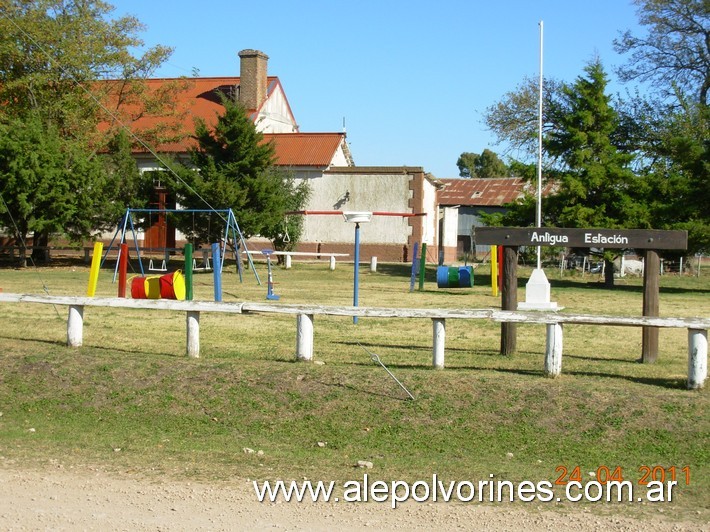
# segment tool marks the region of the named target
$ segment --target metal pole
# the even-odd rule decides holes
[[[359,259],[360,237],[359,233],[360,229],[359,223],[355,223],[355,228],[354,267],[354,281],[353,304],[354,308],[358,306],[359,274]],[[358,323],[358,317],[353,315],[353,323],[356,324]]]
[[[536,227],[541,228],[541,210],[542,182],[542,139],[543,117],[543,21],[539,21],[540,35],[540,54],[539,61],[540,65],[538,115],[538,148],[537,195],[536,222]],[[541,269],[541,247],[537,246],[537,269]]]

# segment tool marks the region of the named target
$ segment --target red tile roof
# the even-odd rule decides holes
[[[444,186],[439,192],[439,204],[444,205],[483,206],[499,206],[513,202],[527,193],[534,194],[536,190],[535,183],[526,182],[521,178],[463,178],[459,179],[439,179]],[[545,185],[543,192],[543,196],[548,194],[551,189],[551,185]]]
[[[345,133],[282,133],[278,134],[264,134],[265,141],[274,140],[276,149],[277,165],[284,166],[303,166],[326,167],[330,165],[336,152],[344,138]]]
[[[214,77],[212,78],[198,78],[152,79],[146,80],[147,90],[157,92],[171,84],[186,84],[186,90],[178,91],[176,100],[172,105],[175,115],[169,117],[157,115],[144,114],[126,124],[140,136],[140,131],[149,130],[165,124],[179,127],[185,136],[179,141],[162,143],[152,148],[157,152],[184,153],[195,146],[195,140],[190,135],[194,130],[194,120],[200,117],[209,126],[214,125],[223,109],[217,94],[217,89],[226,94],[240,84],[240,77]],[[266,141],[274,139],[278,166],[301,166],[326,167],[330,165],[334,156],[344,137],[344,133],[282,133],[263,135]],[[271,94],[280,82],[277,77],[268,76],[267,96]],[[137,106],[125,105],[121,112],[124,116],[138,113]],[[110,127],[107,122],[99,126],[100,131]],[[254,114],[256,110],[248,110]],[[146,152],[138,148],[138,152]]]

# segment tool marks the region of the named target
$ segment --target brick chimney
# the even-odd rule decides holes
[[[256,110],[265,101],[267,93],[267,68],[268,56],[264,53],[257,50],[247,49],[239,52],[240,62],[240,81],[239,100],[247,110]]]

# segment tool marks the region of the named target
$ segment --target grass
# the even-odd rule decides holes
[[[641,329],[597,326],[566,326],[562,375],[556,379],[543,378],[544,326],[518,325],[518,353],[508,358],[498,355],[500,325],[481,321],[448,320],[446,370],[431,370],[431,324],[429,320],[363,319],[355,327],[349,318],[317,317],[315,323],[315,358],[324,365],[294,362],[295,320],[293,316],[204,314],[201,319],[201,359],[185,358],[185,314],[88,307],[85,313],[84,347],[72,350],[65,346],[66,308],[41,305],[5,304],[0,335],[0,455],[7,461],[41,467],[50,463],[87,464],[148,475],[206,479],[273,478],[347,481],[363,477],[354,466],[359,459],[374,462],[370,475],[379,479],[430,479],[433,473],[446,480],[556,480],[561,469],[579,467],[586,478],[600,467],[621,468],[625,478],[637,483],[645,466],[690,467],[691,482],[677,487],[673,504],[664,506],[666,515],[708,519],[710,484],[710,393],[685,390],[687,371],[687,336],[685,330],[661,330],[659,362],[639,365]],[[432,268],[424,291],[409,293],[409,269],[407,265],[379,264],[377,274],[361,268],[360,301],[361,306],[442,307],[498,307],[500,299],[491,297],[487,270],[478,267],[473,289],[437,289]],[[641,279],[624,278],[613,291],[604,290],[596,277],[560,274],[549,271],[553,298],[569,312],[640,315],[642,303]],[[325,263],[297,264],[291,270],[274,269],[275,290],[283,303],[352,304],[352,267],[341,263],[332,273]],[[80,263],[24,270],[0,269],[0,287],[6,292],[84,295],[89,269]],[[661,316],[710,316],[710,277],[661,277]],[[242,284],[232,270],[223,279],[224,301],[264,301],[266,292],[247,271]],[[382,368],[372,362],[363,347],[375,352],[416,399],[412,402]],[[212,299],[212,276],[196,274],[195,299]],[[647,514],[658,509],[641,505],[594,506],[594,510]],[[102,270],[96,295],[109,296],[117,293],[110,269]],[[519,298],[523,299],[526,270],[522,268]],[[245,448],[263,451],[263,455],[244,453]],[[265,267],[256,266],[265,281]]]

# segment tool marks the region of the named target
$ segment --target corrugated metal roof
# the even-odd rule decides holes
[[[264,134],[265,141],[274,140],[277,160],[276,164],[282,166],[302,166],[325,167],[330,165],[338,148],[344,139],[345,133],[282,133],[278,134]]]
[[[526,181],[521,178],[516,177],[512,178],[479,178],[439,179],[444,186],[439,192],[439,201],[440,205],[487,206],[501,206],[507,203],[511,203],[526,194],[536,194],[536,184]],[[543,187],[543,197],[552,193],[555,188],[555,183],[546,183]]]

